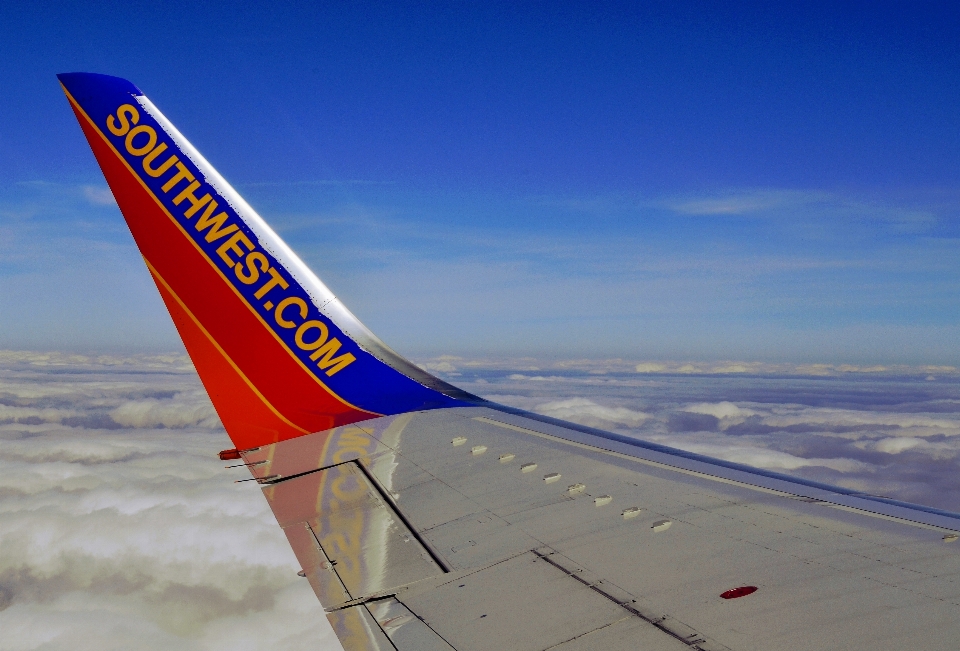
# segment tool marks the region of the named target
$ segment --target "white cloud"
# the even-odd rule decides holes
[[[922,439],[905,437],[894,437],[890,438],[886,438],[876,442],[873,446],[879,451],[891,454],[897,454],[906,450],[914,448],[923,444]]]
[[[563,382],[566,378],[559,376],[545,376],[539,375],[533,376],[515,373],[508,376],[508,380],[519,381],[550,382]]]
[[[0,631],[0,650],[137,648],[170,649],[340,648],[308,583],[295,575],[299,565],[256,485],[232,483],[242,470],[226,470],[215,453],[230,444],[194,373],[180,356],[135,356],[97,359],[84,356],[0,353]]]
[[[598,404],[586,398],[568,398],[570,399],[548,402],[539,405],[533,410],[541,414],[594,427],[624,426],[630,428],[638,427],[650,418],[649,414],[620,407],[609,407]]]
[[[99,206],[105,206],[116,205],[116,201],[110,189],[105,187],[86,185],[82,187],[83,196],[92,204]]]
[[[812,199],[796,192],[764,190],[733,193],[723,196],[678,200],[668,203],[668,207],[673,211],[680,214],[705,216],[718,215],[741,215],[757,213],[790,203],[795,203],[799,200],[806,202]],[[815,197],[819,198],[823,195],[818,193]]]
[[[426,362],[421,364],[421,368],[428,371],[446,373],[452,373],[457,371],[457,367],[455,366],[449,361],[443,360],[445,361],[431,362]]]
[[[888,371],[888,367],[880,365],[867,366],[863,366],[844,364],[836,367],[837,371],[845,373],[882,373]]]
[[[725,420],[741,422],[749,416],[755,415],[757,412],[753,410],[742,408],[729,401],[725,401],[717,403],[698,403],[685,407],[683,411],[711,415],[721,420]]]
[[[909,429],[914,436],[929,436],[940,434],[951,436],[960,435],[960,421],[952,414],[947,415],[919,413],[902,413],[861,409],[815,408],[792,406],[779,406],[763,418],[764,424],[776,427],[786,428],[799,425],[814,426],[821,426],[825,429],[838,428],[868,428],[875,425],[878,431],[885,428]]]
[[[712,196],[684,197],[666,201],[663,205],[676,214],[696,216],[745,216],[790,219],[798,222],[813,223],[824,220],[836,222],[849,221],[870,221],[885,224],[895,233],[917,233],[928,229],[937,223],[939,210],[892,203],[878,199],[865,198],[816,190],[803,191],[770,189],[746,189],[730,191]]]
[[[728,198],[720,199],[689,201],[675,204],[670,207],[677,213],[691,215],[739,215],[756,212],[762,209],[772,207],[772,204],[746,198]]]
[[[667,367],[663,364],[657,363],[648,363],[640,363],[635,366],[635,371],[638,373],[658,373],[666,370]]]
[[[166,400],[146,399],[127,401],[111,411],[110,416],[113,421],[122,426],[134,428],[154,428],[158,427],[179,428],[192,426],[213,429],[218,429],[222,427],[214,408],[205,395],[197,393],[192,396]]]
[[[810,467],[823,467],[843,473],[865,472],[873,470],[871,464],[848,458],[807,458],[759,446],[731,445],[725,441],[717,443],[696,441],[689,438],[672,438],[660,437],[658,441],[687,451],[728,461],[771,470],[794,470]]]
[[[714,367],[710,369],[710,372],[715,373],[746,373],[758,370],[758,365],[740,364],[731,364],[727,365],[723,365]]]

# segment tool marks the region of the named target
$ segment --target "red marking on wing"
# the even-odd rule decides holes
[[[750,595],[759,589],[755,586],[741,586],[724,592],[719,596],[724,599],[734,599]]]

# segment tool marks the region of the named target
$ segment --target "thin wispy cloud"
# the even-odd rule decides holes
[[[245,188],[283,188],[303,186],[362,186],[371,185],[386,186],[395,185],[396,181],[378,180],[350,179],[301,179],[299,180],[248,182],[237,184],[237,188],[241,190]]]
[[[117,205],[114,197],[109,188],[87,185],[81,187],[84,197],[91,203],[98,206],[113,206]]]
[[[788,205],[794,206],[799,204],[810,203],[825,197],[821,192],[811,196],[795,192],[771,191],[767,190],[706,198],[691,198],[674,200],[665,204],[670,210],[679,214],[708,216],[713,215],[750,215]]]
[[[652,375],[748,375],[772,378],[783,377],[854,377],[858,375],[870,375],[882,378],[895,378],[906,377],[931,381],[939,378],[960,378],[960,367],[949,365],[909,365],[903,364],[869,365],[816,363],[801,364],[738,360],[705,361],[673,360],[641,360],[626,358],[592,358],[570,359],[551,357],[474,357],[455,355],[442,355],[420,360],[420,365],[427,370],[443,373],[479,371],[510,371],[510,378],[520,380],[566,380],[569,376],[556,374],[573,372],[578,373],[577,381],[586,381],[595,378],[624,380]],[[543,374],[553,374],[548,378]]]
[[[507,354],[576,350],[592,356],[614,353],[636,355],[770,358],[778,353],[795,362],[813,356],[862,363],[958,361],[951,334],[958,307],[949,298],[959,282],[960,253],[937,216],[937,237],[891,229],[892,222],[922,209],[922,200],[862,199],[837,193],[772,190],[666,198],[617,196],[573,198],[555,205],[543,197],[509,197],[406,190],[378,185],[335,190],[252,188],[252,202],[339,297],[387,342],[410,353],[485,352],[495,340]],[[144,345],[153,350],[176,346],[176,335],[122,220],[103,186],[27,183],[0,200],[0,209],[22,216],[0,222],[0,345],[20,347],[67,346],[78,348]],[[686,220],[669,206],[729,199],[763,218]],[[938,216],[948,208],[950,198],[936,195]],[[879,221],[862,215],[890,213]]]
[[[907,235],[928,232],[960,206],[957,196],[947,203],[938,191],[927,197],[917,196],[896,200],[889,197],[849,194],[819,190],[795,190],[757,189],[753,190],[737,190],[713,195],[675,198],[662,203],[667,209],[679,215],[696,216],[718,216],[755,217],[769,219],[783,219],[813,225],[819,222],[830,223],[831,228],[836,229],[838,221],[852,223],[873,223],[882,225],[892,232]]]

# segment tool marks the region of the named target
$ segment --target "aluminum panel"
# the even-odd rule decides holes
[[[396,651],[394,646],[367,609],[363,605],[359,605],[334,611],[327,614],[327,618],[345,651]]]
[[[453,651],[452,647],[420,619],[415,616],[407,607],[395,598],[389,598],[366,603],[366,607],[398,651]]]
[[[611,624],[588,632],[561,643],[550,650],[553,651],[632,651],[652,649],[667,651],[690,651],[690,646],[678,640],[671,639],[645,622],[634,617],[626,616],[624,618]]]
[[[321,603],[326,607],[338,606],[351,600],[350,596],[336,572],[333,565],[320,547],[312,530],[306,522],[291,524],[283,529],[300,564],[303,572]]]
[[[285,528],[305,522],[310,526],[324,554],[333,564],[334,570],[352,599],[371,596],[413,582],[442,573],[442,569],[368,478],[357,463],[345,463],[265,487],[264,492],[281,526]]]
[[[402,599],[409,609],[420,616],[459,651],[476,651],[508,648],[512,651],[540,651],[623,619],[624,609],[575,581],[529,552],[421,594]]]

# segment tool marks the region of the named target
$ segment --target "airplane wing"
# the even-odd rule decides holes
[[[368,331],[134,85],[120,78],[72,72],[58,77],[174,322],[235,448],[220,454],[246,464],[263,491],[345,650],[597,650],[948,649],[960,642],[959,515],[766,472],[504,407],[461,391],[409,363]]]

